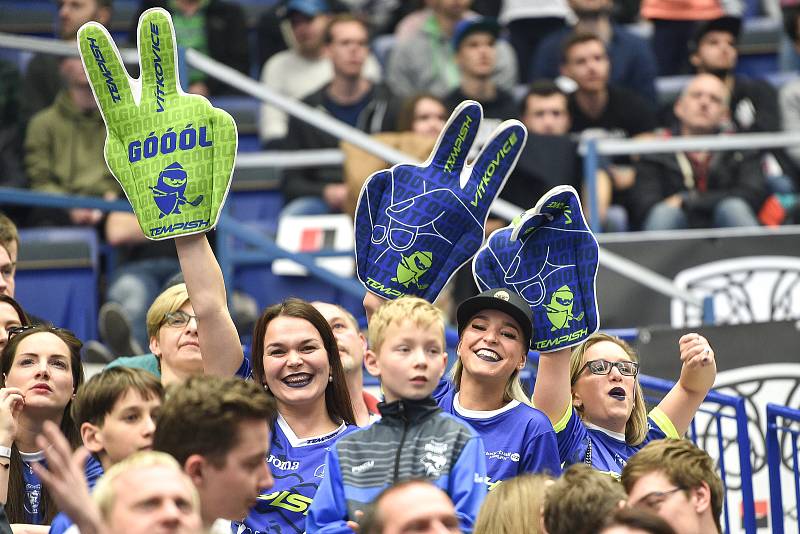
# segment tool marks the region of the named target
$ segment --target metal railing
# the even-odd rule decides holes
[[[416,159],[377,141],[365,133],[303,103],[280,94],[230,67],[212,59],[195,50],[187,49],[180,54],[189,65],[238,89],[286,112],[333,136],[343,139],[392,164],[401,163],[414,163]],[[714,324],[713,299],[709,296],[699,298],[688,291],[675,285],[672,281],[656,272],[602,249],[598,260],[603,266],[652,290],[701,309],[704,324]],[[62,55],[78,55],[77,46],[59,40],[36,37],[22,36],[0,32],[0,47],[15,48]],[[286,155],[252,154],[238,156],[237,167],[250,168],[267,164],[286,166],[308,166],[309,156],[294,154],[283,160]],[[525,209],[498,198],[492,203],[491,212],[505,219],[512,220]],[[237,261],[237,251],[223,245],[219,250],[221,263],[227,282]],[[333,151],[314,151],[317,164],[328,164],[337,160],[340,156]],[[132,49],[119,49],[125,63],[134,63],[138,61],[138,53]],[[219,225],[223,235],[223,244],[228,241],[224,233],[235,225],[226,226],[224,222]],[[590,143],[588,151],[606,151],[605,145],[596,146]],[[587,185],[594,196],[594,178]],[[591,213],[597,213],[595,199],[589,203],[594,205]],[[260,245],[275,244],[267,238]],[[252,242],[255,237],[251,232],[248,237]],[[291,254],[283,250],[282,254]]]
[[[773,534],[784,534],[784,522],[788,516],[784,514],[781,472],[781,467],[784,463],[782,442],[779,438],[778,432],[784,433],[784,439],[789,439],[791,447],[791,462],[789,466],[793,476],[795,511],[798,531],[800,528],[800,516],[797,512],[800,504],[800,465],[798,461],[798,439],[800,435],[800,410],[793,409],[769,403],[768,402],[766,410],[767,419],[766,448],[770,490],[771,521]],[[783,424],[778,424],[778,418],[783,419]],[[794,427],[790,426],[794,423]]]
[[[715,435],[701,435],[696,429],[697,417],[692,420],[689,431],[689,438],[697,444],[702,439],[707,440],[712,437],[716,445],[717,465],[725,490],[725,496],[723,504],[723,522],[725,534],[732,532],[731,511],[738,508],[729,504],[733,484],[729,482],[732,467],[725,457],[726,442],[723,433],[723,422],[733,422],[736,428],[735,439],[737,448],[735,465],[739,471],[742,506],[742,527],[747,534],[757,534],[757,529],[753,483],[751,452],[751,442],[749,434],[745,398],[728,395],[712,390],[706,396],[698,412],[713,420],[713,425],[705,425],[715,430]],[[648,403],[655,404],[675,386],[675,382],[639,373],[638,379],[644,391],[655,392],[660,395],[647,397]],[[536,376],[535,369],[532,365],[526,368],[526,386],[531,387]],[[527,360],[532,364],[538,364],[539,354],[532,350]],[[631,334],[629,332],[608,332],[615,333]]]
[[[728,421],[734,422],[736,428],[735,441],[737,446],[736,457],[741,486],[742,508],[742,526],[747,534],[756,534],[757,529],[753,483],[751,453],[751,441],[749,435],[745,398],[723,394],[712,390],[707,395],[698,412],[710,417],[713,423],[705,426],[716,430],[713,435],[701,436],[697,430],[697,416],[693,419],[689,431],[689,438],[697,444],[700,437],[705,437],[706,443],[710,437],[716,444],[717,464],[725,491],[725,498],[723,502],[723,516],[724,533],[731,533],[731,511],[735,511],[739,508],[731,505],[729,497],[731,485],[725,455],[726,444],[723,432],[723,422]],[[645,375],[639,375],[639,382],[646,391],[653,391],[662,395],[668,393],[676,384],[670,381]],[[659,397],[650,397],[648,401],[657,401]]]
[[[800,144],[800,133],[749,133],[743,134],[692,136],[661,138],[621,139],[586,139],[582,141],[579,150],[584,157],[584,184],[588,192],[589,202],[589,222],[594,232],[600,231],[599,210],[596,187],[596,177],[600,164],[600,156],[626,156],[699,150],[710,151],[759,150],[787,147]]]

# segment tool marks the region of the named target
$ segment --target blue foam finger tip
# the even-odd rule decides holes
[[[534,332],[532,347],[544,353],[576,345],[599,329],[599,317],[596,299],[595,284],[598,262],[598,245],[583,217],[579,198],[573,187],[559,186],[546,193],[536,205],[508,227],[495,231],[473,260],[473,272],[476,283],[481,290],[500,287],[515,291],[527,301],[532,308]]]
[[[458,106],[451,116],[429,159],[421,166],[402,164],[371,176],[361,191],[355,217],[357,276],[368,291],[390,300],[405,295],[415,295],[433,302],[454,273],[475,254],[484,240],[484,227],[489,208],[500,187],[485,187],[477,201],[473,190],[462,189],[459,179],[464,162],[480,125],[483,110],[478,103],[467,101]],[[495,165],[495,182],[503,183],[516,162],[516,151],[508,161]],[[383,240],[368,239],[376,234],[376,227],[384,227]],[[525,142],[524,138],[515,140],[514,152]],[[469,181],[478,183],[474,177]]]

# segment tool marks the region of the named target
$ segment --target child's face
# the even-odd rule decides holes
[[[161,400],[156,394],[145,398],[137,390],[129,389],[123,396],[119,398],[100,426],[91,428],[88,434],[83,428],[90,423],[82,425],[82,435],[84,439],[84,443],[93,453],[104,452],[111,465],[123,460],[134,453],[139,451],[152,449],[153,437],[156,426],[156,417],[161,405]]]
[[[368,371],[373,375],[381,377],[381,386],[387,402],[405,399],[419,400],[428,396],[433,392],[446,367],[447,356],[445,352],[441,327],[435,324],[424,328],[408,320],[390,323],[385,331],[384,339],[377,353],[368,350],[366,361]]]

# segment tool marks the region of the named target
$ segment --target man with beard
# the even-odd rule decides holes
[[[27,121],[35,113],[52,104],[57,94],[62,87],[62,83],[59,66],[62,58],[56,55],[39,53],[33,56],[28,65],[20,94],[20,101],[23,121]],[[95,21],[109,28],[111,13],[112,0],[58,0],[59,37],[74,46],[78,30],[85,22]]]
[[[582,33],[592,33],[598,36],[606,47],[611,66],[611,75],[610,82],[633,91],[653,104],[657,101],[655,85],[656,71],[656,60],[649,43],[611,20],[610,14],[613,6],[612,0],[569,0],[569,5],[578,17],[575,26],[554,32],[543,39],[535,55],[532,78],[556,78],[559,74],[559,58],[563,43],[573,34]]]
[[[351,313],[338,305],[318,301],[311,304],[325,317],[331,328],[336,339],[356,422],[360,426],[365,426],[372,422],[380,416],[377,408],[378,400],[363,389],[363,360],[367,345],[366,337],[359,330],[357,321]]]

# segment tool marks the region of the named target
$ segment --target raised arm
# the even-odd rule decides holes
[[[568,347],[554,352],[540,354],[532,401],[535,407],[547,415],[551,423],[555,425],[564,415],[571,403],[570,364],[571,351]]]
[[[192,306],[198,322],[198,336],[206,374],[225,376],[233,375],[241,365],[244,357],[238,333],[228,310],[223,275],[205,234],[196,234],[188,236],[177,237],[175,241],[177,252]]]
[[[712,387],[716,376],[716,366],[714,352],[706,338],[696,333],[690,333],[681,337],[679,341],[680,357],[682,364],[681,373],[678,381],[659,404],[658,408],[670,419],[679,435],[685,434],[700,405]]]

